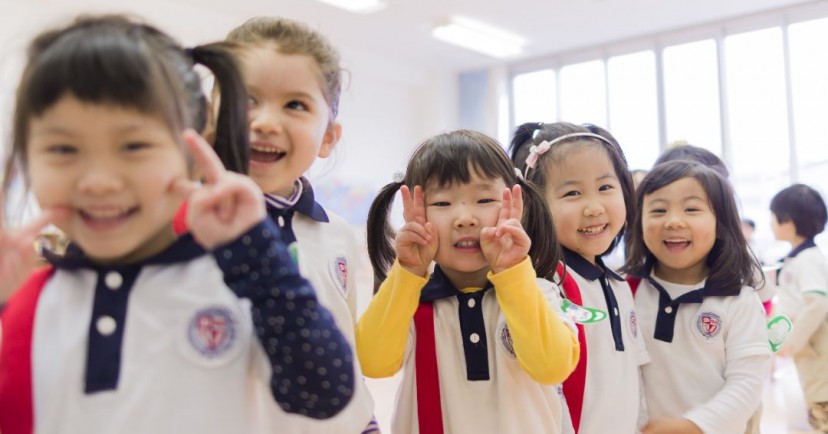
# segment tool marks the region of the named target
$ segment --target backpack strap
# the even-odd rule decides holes
[[[421,302],[414,315],[414,322],[416,333],[416,346],[415,361],[419,433],[424,434],[444,434],[439,379],[436,351],[436,345],[434,327],[434,311],[432,302]]]
[[[32,344],[35,315],[40,294],[45,284],[54,272],[54,268],[50,266],[35,271],[9,301],[2,315],[2,339],[0,343],[0,430],[4,434],[32,434],[34,430],[34,411],[32,371]]]
[[[582,412],[586,377],[587,357],[587,347],[584,326],[576,322],[580,352],[580,356],[575,369],[563,383],[563,390],[569,409],[573,427],[576,433],[579,431],[580,423]],[[570,274],[565,272],[565,267],[559,262],[557,269],[557,274],[563,278],[562,286],[567,299],[571,302],[582,306],[582,299],[579,287]]]

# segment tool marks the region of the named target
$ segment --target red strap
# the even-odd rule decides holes
[[[173,230],[176,235],[182,235],[190,231],[187,222],[187,216],[188,202],[185,201],[178,210],[175,215],[173,221]]]
[[[582,412],[584,391],[586,378],[587,356],[587,347],[584,326],[581,324],[576,324],[578,332],[578,338],[580,350],[580,356],[575,369],[563,383],[563,391],[569,408],[570,416],[575,432],[579,431]],[[559,263],[557,269],[558,275],[563,277],[562,283],[564,292],[568,300],[573,303],[578,305],[582,305],[582,299],[578,285],[569,273],[565,273],[564,265]]]
[[[414,321],[416,333],[416,347],[415,360],[417,393],[419,434],[443,434],[443,427],[439,380],[437,364],[433,306],[431,302],[421,302],[414,316]]]
[[[641,281],[641,279],[636,277],[630,276],[628,276],[630,275],[626,276],[626,280],[630,287],[632,295],[635,296],[638,287]]]
[[[35,313],[39,297],[43,287],[54,271],[53,267],[46,267],[35,271],[9,301],[2,315],[2,342],[0,342],[0,430],[4,434],[30,434],[34,432],[34,422],[32,380],[32,342]]]

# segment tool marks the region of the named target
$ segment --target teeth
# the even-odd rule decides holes
[[[126,209],[110,209],[106,210],[93,210],[95,211],[85,210],[83,212],[92,218],[101,219],[105,219],[118,217],[124,215],[129,211]]]
[[[253,146],[251,146],[251,149],[257,152],[267,153],[272,154],[284,154],[287,152],[285,151],[274,148],[265,148]]]
[[[591,234],[595,234],[599,233],[605,229],[606,225],[601,225],[599,226],[594,226],[590,227],[580,228],[576,231],[583,233]]]
[[[456,244],[459,247],[477,247],[479,242],[471,240],[467,240],[465,241],[461,241]]]
[[[682,239],[668,239],[664,241],[668,243],[685,243],[689,241],[690,240]]]

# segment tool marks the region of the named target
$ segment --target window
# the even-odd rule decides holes
[[[606,101],[606,87],[604,65],[603,61],[598,60],[565,66],[560,71],[560,101],[561,107],[560,120],[577,124],[590,123],[603,127],[607,126]]]
[[[552,68],[538,71],[516,75],[513,80],[513,86],[514,120],[515,126],[528,122],[553,122],[557,120],[556,73]]]
[[[609,129],[622,146],[631,169],[649,169],[658,156],[659,146],[658,111],[656,81],[655,56],[652,50],[609,58],[607,66],[609,107]]]

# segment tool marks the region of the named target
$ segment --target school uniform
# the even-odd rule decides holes
[[[94,265],[77,247],[71,245],[64,257],[49,255],[50,267],[36,272],[9,302],[2,316],[2,339],[0,343],[0,430],[5,434],[58,433],[258,433],[278,415],[259,410],[275,402],[286,411],[316,418],[332,417],[350,402],[354,385],[352,353],[329,312],[318,303],[312,287],[298,273],[285,248],[278,240],[279,228],[265,220],[234,241],[208,254],[187,234],[160,253],[137,264]]]
[[[652,361],[641,369],[649,419],[668,418],[686,418],[696,424],[706,434],[741,434],[747,432],[750,419],[760,405],[763,383],[769,374],[772,361],[764,310],[753,288],[745,287],[733,290],[722,290],[708,287],[705,281],[695,285],[683,285],[670,283],[651,275],[641,280],[635,295],[635,304],[639,319],[639,325]]]
[[[820,356],[816,357],[804,356],[795,356],[795,362],[808,405],[828,402],[828,317],[826,317],[826,291],[828,291],[828,264],[825,257],[815,243],[813,239],[809,239],[795,249],[785,258],[778,277],[778,304],[779,312],[789,317],[793,323],[793,328],[786,342],[795,354],[806,347],[810,347]]]
[[[529,433],[561,433],[562,409],[559,383],[572,371],[578,358],[577,342],[571,322],[567,325],[561,313],[557,287],[551,282],[537,278],[528,258],[520,264],[497,274],[488,273],[489,284],[483,288],[454,288],[438,265],[429,279],[412,274],[396,263],[357,325],[357,346],[364,373],[370,377],[388,377],[403,369],[402,381],[397,394],[392,429],[393,434],[442,432],[446,434]],[[435,396],[423,395],[423,355],[430,351],[433,355]],[[412,326],[412,317],[427,312],[427,327]],[[421,422],[438,421],[440,428],[424,428]],[[422,345],[428,335],[431,348]]]
[[[314,288],[320,304],[330,311],[348,343],[353,347],[357,289],[355,271],[358,260],[357,242],[352,228],[344,219],[325,209],[315,201],[311,185],[304,177],[296,181],[293,194],[288,198],[265,194],[267,210],[271,219],[280,226],[282,238],[298,265],[301,275],[310,281]],[[271,432],[348,434],[378,432],[378,424],[373,420],[374,402],[362,379],[361,371],[357,359],[354,363],[354,376],[357,380],[353,396],[347,407],[334,417],[326,420],[316,420],[288,414],[278,424],[271,427]]]
[[[572,384],[569,379],[563,386],[568,398],[567,403],[571,412],[580,406],[580,412],[572,413],[578,434],[633,433],[637,431],[641,400],[639,385],[639,367],[650,360],[638,326],[639,322],[630,289],[625,280],[604,265],[600,257],[596,258],[596,264],[592,264],[580,255],[564,247],[566,272],[575,282],[580,293],[581,306],[602,310],[608,314],[607,318],[598,322],[579,325],[584,330],[586,354],[583,386]],[[581,402],[574,402],[569,387],[583,387]],[[573,295],[564,293],[571,300]]]

